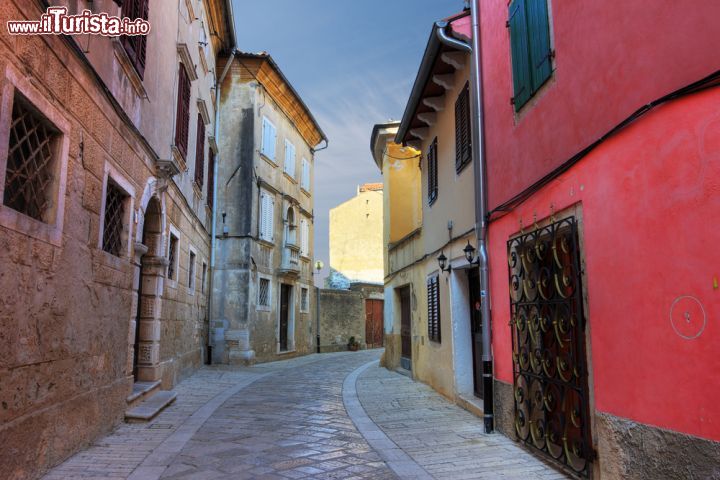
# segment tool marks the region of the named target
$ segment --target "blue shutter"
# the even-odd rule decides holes
[[[527,15],[530,44],[530,69],[532,81],[532,89],[533,93],[539,89],[550,76],[552,71],[551,64],[551,53],[549,33],[549,25],[547,0],[526,0],[527,4]]]
[[[520,109],[529,99],[532,93],[529,59],[527,26],[525,4],[525,0],[514,0],[509,6],[509,20],[512,66],[514,92],[513,103],[516,111]]]

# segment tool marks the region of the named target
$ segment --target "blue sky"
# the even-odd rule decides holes
[[[401,117],[434,21],[462,10],[464,1],[455,0],[234,0],[235,16],[239,49],[252,52],[265,51],[270,53],[311,110],[330,140],[329,148],[317,153],[315,175],[315,258],[328,266],[328,216],[331,208],[353,197],[359,184],[382,180],[369,149],[370,132],[374,124]]]

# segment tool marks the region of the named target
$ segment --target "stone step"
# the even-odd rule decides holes
[[[132,393],[126,398],[129,408],[131,408],[137,405],[142,401],[150,397],[159,390],[161,384],[160,380],[152,382],[134,382]]]
[[[132,423],[146,422],[152,419],[156,416],[176,399],[177,393],[173,391],[159,391],[135,407],[127,411],[125,415],[125,422]]]

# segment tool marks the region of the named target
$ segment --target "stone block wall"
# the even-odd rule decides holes
[[[320,346],[321,352],[330,352],[347,350],[347,344],[350,337],[354,336],[363,349],[365,345],[365,299],[361,291],[321,289],[319,294],[320,322]]]

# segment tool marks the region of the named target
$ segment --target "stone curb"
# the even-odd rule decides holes
[[[401,479],[429,480],[434,478],[386,435],[383,431],[367,414],[361,404],[357,393],[356,384],[357,380],[362,373],[373,365],[377,366],[379,362],[375,360],[364,365],[351,372],[345,379],[343,383],[343,402],[347,413],[359,431],[374,450],[378,453],[388,466]]]

